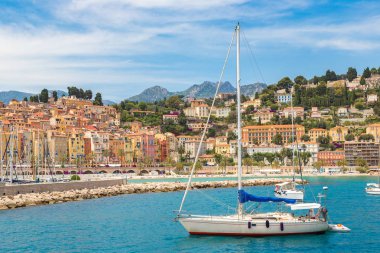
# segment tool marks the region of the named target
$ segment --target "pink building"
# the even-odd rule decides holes
[[[155,159],[156,150],[155,139],[155,134],[153,133],[149,133],[149,132],[147,133],[143,133],[141,134],[142,144],[142,153],[143,159],[148,159],[152,161],[156,160]]]

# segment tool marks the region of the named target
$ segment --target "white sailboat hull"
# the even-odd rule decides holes
[[[188,217],[183,217],[179,218],[180,222],[189,233],[193,235],[210,235],[233,236],[275,236],[286,235],[309,234],[320,234],[325,232],[329,229],[328,222],[312,219],[301,220],[295,219],[262,219],[249,218],[237,219],[237,216],[190,216]]]

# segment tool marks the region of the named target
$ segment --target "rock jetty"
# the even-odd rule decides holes
[[[0,197],[0,210],[12,209],[29,206],[43,205],[60,203],[72,201],[78,201],[86,199],[90,199],[127,194],[149,193],[160,192],[168,192],[181,191],[186,189],[186,183],[172,182],[149,182],[151,183],[131,184],[119,185],[102,188],[75,190],[57,192],[59,191],[50,192],[34,193],[20,194],[13,196],[4,196]],[[192,189],[217,188],[222,188],[237,187],[237,181],[208,181],[206,182],[192,182]],[[259,179],[243,180],[243,186],[258,186],[271,185],[286,181],[285,179],[276,179]]]

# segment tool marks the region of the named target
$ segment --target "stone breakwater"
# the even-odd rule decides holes
[[[159,192],[172,192],[185,190],[187,183],[169,182],[152,182],[150,183],[132,184],[118,185],[106,187],[91,189],[72,190],[57,192],[59,191],[36,193],[19,194],[12,196],[4,196],[0,197],[0,210],[11,209],[29,206],[43,205],[60,203],[72,201],[78,201],[86,199],[92,199],[125,194],[150,193]],[[192,189],[218,188],[237,187],[237,181],[209,181],[207,182],[192,182]],[[257,179],[253,180],[243,180],[243,186],[260,186],[271,185],[289,180],[283,179]]]

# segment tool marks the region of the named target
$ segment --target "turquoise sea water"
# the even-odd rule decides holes
[[[317,235],[255,238],[237,237],[223,237],[189,236],[179,223],[173,222],[174,215],[172,211],[177,209],[184,192],[136,194],[52,205],[0,211],[0,233],[1,237],[0,252],[261,252],[380,252],[380,196],[367,196],[364,191],[365,184],[376,179],[367,177],[322,177],[318,178],[310,178],[310,188],[316,195],[325,184],[329,187],[328,194],[328,205],[329,215],[335,223],[342,223],[353,230],[349,234],[329,233]],[[225,214],[228,209],[213,202],[209,199],[217,199],[232,206],[236,206],[236,189],[210,189],[190,192],[184,209],[200,214]],[[247,191],[259,194],[272,194],[273,186],[269,187],[249,187]]]

